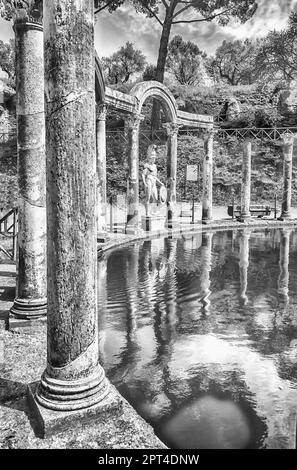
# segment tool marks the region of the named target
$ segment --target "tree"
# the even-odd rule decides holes
[[[143,80],[146,81],[156,80],[156,66],[152,64],[148,64],[145,69],[143,73]]]
[[[15,44],[14,40],[11,39],[8,43],[6,43],[1,40],[0,41],[0,67],[3,71],[7,73],[8,77],[11,81],[14,81],[15,75]]]
[[[257,6],[256,0],[129,0],[134,6],[137,11],[144,13],[149,17],[158,22],[161,28],[161,34],[157,65],[157,80],[163,82],[169,42],[171,30],[174,25],[181,24],[188,24],[215,20],[222,25],[227,25],[231,19],[236,19],[243,23],[252,17],[256,10]],[[107,9],[111,12],[115,10],[124,3],[124,0],[95,0],[96,12]]]
[[[196,85],[203,77],[203,59],[206,59],[206,54],[200,50],[196,44],[190,41],[184,41],[180,35],[176,35],[171,41],[169,45],[167,63],[167,68],[175,77],[178,82],[183,85]]]
[[[141,72],[144,70],[146,63],[146,59],[144,55],[140,50],[136,50],[131,42],[127,42],[127,43],[111,56],[102,58],[102,63],[103,69],[106,75],[106,78],[109,84],[115,84],[124,83],[128,82],[132,75],[136,73]]]
[[[293,12],[290,14],[288,27],[284,30],[280,31],[271,31],[264,39],[261,47],[256,58],[257,67],[262,70],[262,76],[277,79],[282,79],[286,81],[290,81],[297,78],[297,12]]]
[[[227,25],[231,19],[236,19],[243,23],[252,17],[257,8],[256,0],[129,0],[134,6],[137,11],[144,13],[149,17],[157,21],[161,28],[161,35],[158,56],[156,74],[156,80],[163,83],[170,36],[172,27],[181,24],[189,24],[215,20],[222,25]],[[95,0],[95,7],[97,7],[95,13],[107,9],[111,12],[115,10],[124,3],[123,0]],[[160,123],[159,101],[155,101],[153,109],[152,120],[153,128],[158,128]]]
[[[259,41],[253,41],[246,39],[245,41],[237,40],[229,42],[225,41],[216,49],[215,58],[211,61],[210,66],[213,75],[215,79],[222,79],[231,85],[246,84],[250,84],[256,81],[260,73],[259,66],[256,66],[255,61],[259,47]]]

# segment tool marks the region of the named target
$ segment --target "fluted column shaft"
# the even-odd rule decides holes
[[[167,228],[173,228],[174,217],[176,205],[176,189],[177,167],[177,147],[178,125],[174,123],[167,123],[163,126],[167,133]]]
[[[214,135],[213,131],[209,131],[205,133],[204,140],[204,149],[203,172],[203,184],[202,207],[202,223],[207,224],[212,220],[212,197],[213,191],[212,187],[213,183],[213,143]]]
[[[126,123],[128,135],[128,169],[129,173],[128,178],[128,188],[127,201],[128,205],[126,233],[134,233],[138,231],[139,217],[139,132],[140,124],[144,117],[140,115],[131,115]]]
[[[292,183],[292,161],[294,140],[294,136],[289,134],[283,136],[283,188],[282,211],[279,220],[283,220],[291,218],[291,205]]]
[[[94,30],[93,0],[72,0],[71,4],[66,0],[44,0],[45,83],[46,111],[47,183],[47,225],[48,297],[47,365],[37,392],[36,399],[41,406],[54,410],[69,411],[85,408],[98,403],[107,395],[108,387],[103,370],[98,361],[97,271],[96,231],[96,167]]]
[[[250,211],[251,189],[251,142],[247,140],[243,144],[242,172],[241,196],[241,213],[240,220],[244,222],[246,220],[250,218]]]
[[[107,208],[106,185],[106,107],[103,103],[97,106],[96,113],[96,149],[97,171],[97,239],[105,239],[107,235]]]
[[[17,170],[19,191],[18,206],[18,245],[16,298],[10,313],[15,317],[30,319],[45,315],[47,302],[46,297],[46,210],[45,169],[45,127],[44,104],[44,70],[42,11],[32,19],[30,10],[21,9],[17,11],[14,27],[16,44],[17,120]]]

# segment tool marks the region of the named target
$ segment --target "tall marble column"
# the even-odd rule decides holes
[[[47,342],[47,366],[35,395],[35,403],[38,408],[38,414],[46,421],[49,415],[45,410],[70,411],[85,409],[97,404],[107,395],[109,388],[104,372],[98,361],[97,269],[96,227],[96,155],[95,122],[94,5],[92,0],[45,0],[44,8],[45,85],[46,107],[47,204],[48,315]],[[53,416],[65,416],[62,412]]]
[[[291,209],[292,177],[292,161],[294,140],[294,136],[290,134],[284,134],[283,139],[283,190],[282,211],[279,220],[283,220],[287,219],[291,217]]]
[[[17,168],[19,192],[18,205],[18,246],[16,298],[10,312],[12,317],[31,319],[46,315],[47,306],[46,291],[46,227],[45,148],[44,84],[43,30],[42,21],[42,5],[40,1],[40,9],[34,7],[32,2],[20,2],[26,6],[17,10],[14,25],[16,46],[17,118]]]
[[[106,241],[107,237],[107,209],[106,186],[106,106],[103,104],[98,104],[96,111],[96,142],[97,176],[97,241]]]
[[[287,228],[283,228],[280,232],[280,253],[279,262],[280,272],[278,280],[278,294],[281,301],[284,305],[287,305],[289,298],[288,291],[289,293],[289,259],[290,239],[291,229]]]
[[[176,189],[177,167],[177,147],[178,125],[175,123],[167,123],[163,125],[167,133],[167,228],[173,228],[174,220],[174,216],[176,204]]]
[[[140,124],[143,119],[142,115],[133,114],[135,115],[130,116],[126,123],[128,135],[128,165],[129,169],[128,182],[128,190],[127,199],[128,207],[127,218],[126,233],[135,234],[139,229],[139,132]]]
[[[249,242],[251,234],[251,230],[243,230],[240,236],[239,244],[240,248],[239,255],[239,259],[240,281],[240,298],[244,306],[248,303],[247,291],[248,283],[248,278],[249,256]]]
[[[242,173],[241,196],[241,212],[240,221],[243,222],[250,219],[250,211],[251,189],[251,142],[247,140],[243,143]]]
[[[201,259],[201,270],[200,283],[201,295],[202,309],[202,313],[209,315],[210,311],[210,302],[209,297],[211,293],[210,288],[210,274],[211,270],[212,248],[212,244],[213,232],[202,232]]]
[[[204,137],[204,149],[203,172],[203,184],[202,207],[202,223],[206,224],[212,221],[212,195],[213,173],[213,144],[214,134],[213,130],[209,131],[206,131]]]

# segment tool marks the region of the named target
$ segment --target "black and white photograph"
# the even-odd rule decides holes
[[[279,450],[280,460],[297,446],[297,0],[0,0],[0,461],[18,455],[20,465],[38,460],[31,451],[46,450],[39,465],[59,461],[57,449],[72,457],[64,467],[76,464],[91,468],[103,465],[130,468],[140,465],[198,465],[208,469],[211,461],[229,466],[238,458],[237,467],[257,454],[259,467],[264,467],[262,450]]]

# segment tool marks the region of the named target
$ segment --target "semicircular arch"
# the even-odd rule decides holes
[[[137,106],[136,113],[141,114],[142,107],[144,103],[147,99],[151,97],[157,99],[163,106],[167,121],[176,123],[178,118],[177,115],[177,107],[175,99],[173,95],[167,87],[163,84],[159,82],[155,81],[147,81],[136,84],[131,90],[129,94],[135,97],[137,101]]]

